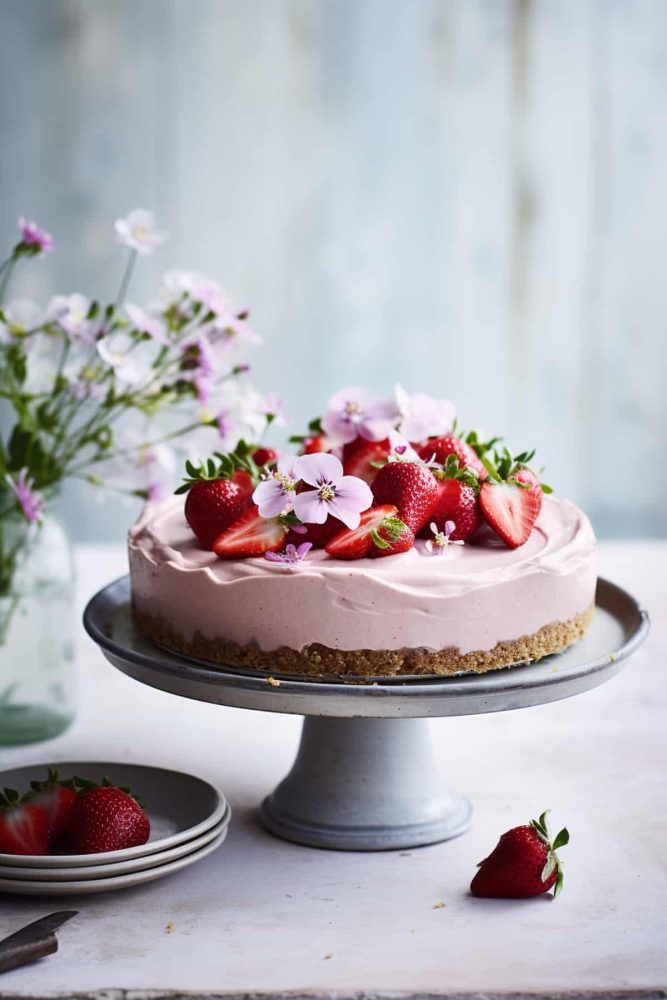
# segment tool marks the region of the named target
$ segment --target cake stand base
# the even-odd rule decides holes
[[[383,719],[306,717],[304,721],[300,745],[292,770],[260,806],[260,817],[263,825],[276,836],[301,844],[328,849],[371,851],[416,847],[443,841],[462,834],[471,824],[472,808],[467,799],[444,789],[427,721],[415,719]]]

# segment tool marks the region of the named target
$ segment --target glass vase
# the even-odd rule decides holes
[[[5,515],[0,526],[0,745],[8,746],[35,742],[51,738],[63,732],[71,723],[75,715],[77,681],[75,660],[74,569],[72,546],[63,526],[55,516],[48,513],[40,524],[31,526],[17,514]]]

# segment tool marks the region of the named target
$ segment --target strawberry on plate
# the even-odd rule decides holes
[[[74,779],[61,781],[57,769],[49,767],[46,781],[30,781],[31,788],[23,800],[44,808],[48,814],[52,843],[57,843],[66,837],[73,808],[77,800],[77,792]]]
[[[419,463],[398,460],[389,462],[379,470],[372,486],[375,506],[390,504],[396,507],[400,519],[416,534],[430,518],[432,508],[438,494],[436,479],[430,469]]]
[[[440,530],[446,522],[450,521],[455,524],[455,528],[448,537],[453,541],[466,541],[478,528],[481,522],[481,516],[477,492],[473,486],[461,480],[452,478],[437,480],[437,495],[432,508],[430,516]],[[421,537],[431,537],[431,530],[426,523],[419,533]]]
[[[390,555],[410,547],[414,542],[414,534],[410,531],[406,535],[406,525],[398,518],[396,507],[392,505],[374,506],[362,513],[359,526],[354,529],[345,529],[336,535],[325,547],[325,551],[334,558],[351,560],[363,558],[372,555]]]
[[[46,809],[34,803],[21,801],[17,792],[6,788],[0,795],[0,853],[16,855],[43,855],[48,853],[50,842],[50,818]]]
[[[150,820],[137,801],[128,791],[105,782],[101,785],[86,788],[79,793],[70,821],[71,844],[74,851],[82,854],[99,853],[125,849],[146,843],[150,834]]]
[[[343,453],[343,459],[344,471],[346,475],[354,475],[371,485],[376,478],[379,470],[377,463],[382,463],[387,461],[391,448],[389,440],[371,441],[358,437],[352,442],[344,446]]]
[[[214,552],[222,559],[233,559],[262,556],[271,551],[277,551],[283,546],[288,529],[279,518],[264,518],[260,516],[257,506],[253,505],[215,539],[212,547]]]
[[[548,828],[546,811],[536,820],[532,820],[530,824],[516,827],[503,834],[491,855],[481,862],[471,884],[471,893],[476,896],[498,898],[525,898],[544,894],[554,887],[554,898],[561,892],[563,881],[563,871],[556,850],[570,841],[567,829],[561,829],[552,844]]]

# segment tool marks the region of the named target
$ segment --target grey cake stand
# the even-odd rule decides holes
[[[648,616],[630,595],[612,583],[599,579],[593,621],[585,638],[569,651],[536,663],[483,674],[446,678],[387,679],[370,683],[346,683],[267,675],[188,659],[161,648],[138,633],[131,618],[129,577],[108,585],[90,601],[84,614],[84,627],[113,665],[134,679],[172,694],[227,706],[305,716],[299,749],[292,770],[260,806],[260,819],[271,832],[287,840],[316,847],[349,850],[376,850],[405,848],[438,842],[462,834],[470,825],[472,810],[468,799],[444,788],[425,718],[504,711],[556,701],[588,690],[611,678],[648,634]]]

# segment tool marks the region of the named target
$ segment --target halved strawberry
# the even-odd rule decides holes
[[[476,471],[481,479],[486,478],[487,474],[486,469],[471,446],[454,434],[450,433],[439,438],[430,439],[421,444],[417,449],[419,456],[427,461],[433,460],[444,465],[449,455],[455,455],[459,460],[459,468],[470,467]]]
[[[66,836],[72,811],[77,800],[77,794],[75,779],[61,780],[57,769],[49,766],[47,777],[44,781],[30,781],[30,791],[24,796],[24,801],[28,801],[45,809],[49,817],[51,836],[52,842],[57,842]]]
[[[481,514],[476,490],[470,485],[457,479],[447,478],[437,481],[437,495],[431,511],[430,517],[441,531],[446,521],[453,521],[456,527],[449,536],[452,541],[466,541],[479,527],[481,520]],[[420,536],[430,538],[432,533],[427,523],[421,528]]]
[[[278,551],[283,545],[288,530],[278,518],[261,518],[257,507],[253,505],[225,531],[217,537],[213,545],[213,550],[221,559],[232,559],[262,556],[270,551]]]
[[[334,558],[352,560],[367,557],[375,546],[381,550],[388,537],[393,536],[397,541],[406,525],[398,519],[396,507],[392,505],[383,505],[371,508],[362,513],[359,526],[355,529],[345,529],[334,537],[326,546],[325,551]],[[380,539],[380,545],[376,544],[376,539]]]
[[[538,477],[529,467],[521,467],[514,477],[517,481],[531,485],[528,492],[534,494],[538,508],[538,516],[542,508],[543,492],[542,486]]]
[[[389,518],[384,521],[372,536],[372,543],[369,555],[372,559],[401,553],[407,551],[413,547],[415,542],[415,536],[412,530],[399,519]]]
[[[372,463],[377,462],[386,462],[390,452],[390,444],[388,438],[380,441],[368,441],[359,437],[354,441],[344,446],[343,455],[344,471],[346,475],[354,475],[371,485],[374,481],[380,469]]]
[[[6,788],[0,795],[0,852],[15,855],[43,855],[48,853],[50,840],[50,820],[47,811],[40,806],[32,803],[21,803],[17,792]]]
[[[415,462],[393,461],[388,463],[380,469],[372,485],[374,500],[377,505],[390,504],[397,508],[398,516],[416,534],[428,520],[438,492],[435,478],[429,467]]]
[[[489,524],[508,546],[515,548],[524,544],[528,539],[541,508],[542,499],[541,494],[531,489],[522,487],[512,482],[502,482],[486,481],[481,484],[479,498],[482,513]]]

